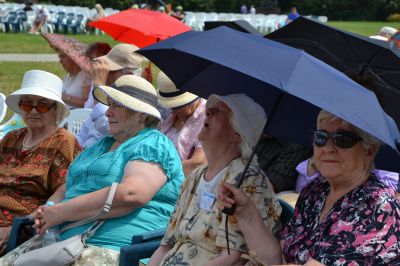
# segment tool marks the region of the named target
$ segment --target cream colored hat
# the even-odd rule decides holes
[[[181,107],[191,103],[200,97],[196,95],[188,92],[183,92],[177,89],[173,82],[171,80],[164,72],[160,71],[157,78],[158,90],[158,100],[160,104],[168,108],[172,108],[173,109]]]
[[[249,143],[250,147],[255,147],[263,131],[265,125],[267,121],[267,117],[265,112],[263,108],[251,98],[244,94],[234,94],[223,96],[213,94],[209,96],[205,107],[209,108],[213,106],[220,101],[224,102],[231,110],[238,124],[240,129],[238,133]]]
[[[7,96],[6,101],[7,106],[12,109],[15,113],[22,114],[19,105],[20,99],[22,95],[33,95],[38,96],[52,100],[57,101],[57,108],[61,109],[62,116],[60,122],[69,115],[69,110],[66,104],[62,100],[62,89],[63,83],[61,79],[57,76],[51,73],[45,71],[39,70],[30,70],[25,73],[22,82],[20,89]]]
[[[144,57],[134,52],[139,49],[137,46],[129,44],[118,44],[111,49],[108,54],[97,58],[102,59],[108,63],[110,71],[115,71],[120,70],[126,68],[130,68],[135,69],[140,67]]]
[[[134,75],[123,75],[115,81],[113,87],[105,86],[100,86],[94,89],[93,94],[98,101],[106,105],[109,105],[108,98],[109,97],[127,108],[137,112],[145,113],[161,120],[160,108],[157,101],[157,94],[155,89],[152,84],[145,79]]]

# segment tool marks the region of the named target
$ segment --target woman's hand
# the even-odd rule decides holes
[[[92,76],[93,82],[95,86],[106,85],[107,79],[109,72],[109,67],[108,63],[104,60],[96,58],[97,59],[93,59],[92,66]]]
[[[37,211],[37,212],[40,218],[41,215],[41,218],[35,219],[35,223],[34,226],[37,232],[41,235],[43,235],[48,229],[52,227],[60,224],[66,221],[62,214],[62,204],[56,204],[52,206],[40,206]]]
[[[218,187],[217,192],[217,196],[218,200],[217,203],[217,207],[220,211],[225,208],[231,208],[235,203],[236,205],[235,215],[239,218],[246,218],[246,216],[251,215],[253,212],[258,213],[257,209],[251,201],[243,191],[223,181]]]

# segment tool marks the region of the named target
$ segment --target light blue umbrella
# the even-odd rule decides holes
[[[226,27],[220,27],[206,32],[187,32],[142,49],[137,52],[146,57],[167,74],[179,89],[189,91],[205,98],[214,93],[224,95],[234,93],[246,93],[264,107],[268,116],[266,128],[267,133],[280,138],[294,141],[301,144],[310,145],[310,138],[312,130],[316,128],[316,117],[320,109],[324,109],[360,128],[387,144],[393,149],[398,151],[400,138],[399,130],[391,117],[386,114],[380,106],[374,93],[362,87],[342,73],[303,51],[257,36],[233,30]],[[391,166],[384,167],[389,170],[400,170],[400,157],[396,157]]]

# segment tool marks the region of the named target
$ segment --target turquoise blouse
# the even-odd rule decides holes
[[[130,161],[139,160],[158,163],[162,166],[168,179],[166,183],[146,205],[133,211],[125,216],[107,220],[86,243],[116,250],[123,246],[129,245],[133,235],[161,228],[166,226],[170,215],[174,209],[184,176],[180,158],[172,142],[164,134],[154,129],[146,128],[111,152],[108,151],[114,142],[113,137],[106,137],[86,149],[74,160],[69,169],[66,180],[66,191],[64,201],[110,186],[114,182],[121,182],[125,166]],[[62,232],[61,238],[66,239],[76,234],[84,232],[92,223],[78,227]]]

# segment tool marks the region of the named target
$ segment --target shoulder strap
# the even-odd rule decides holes
[[[60,233],[61,233],[72,228],[78,227],[94,221],[98,220],[100,216],[109,213],[110,210],[112,205],[113,200],[118,184],[119,183],[114,182],[111,187],[107,198],[102,210],[95,215],[91,217],[87,218],[81,220],[67,225],[60,229]]]

